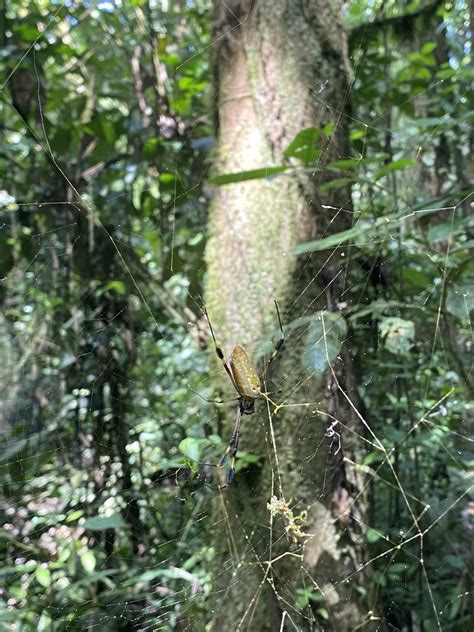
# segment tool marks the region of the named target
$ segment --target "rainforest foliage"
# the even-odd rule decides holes
[[[343,304],[328,338],[322,328],[311,335],[325,342],[307,349],[314,371],[326,370],[326,358],[336,358],[343,340],[349,345],[359,413],[366,423],[354,440],[362,443],[364,458],[357,466],[365,481],[364,570],[347,580],[357,583],[363,611],[398,630],[472,630],[472,547],[467,546],[474,529],[472,487],[474,258],[472,65],[473,19],[468,2],[349,2],[346,11],[352,79],[339,115],[349,127],[350,154],[321,167],[320,159],[334,130],[330,127],[302,129],[285,151],[285,162],[234,174],[216,173],[212,165],[216,134],[212,58],[212,8],[207,1],[111,0],[96,1],[6,0],[0,13],[0,354],[1,511],[0,548],[0,628],[7,630],[205,630],[212,618],[209,602],[215,576],[213,538],[227,529],[214,511],[222,493],[215,465],[229,438],[220,434],[222,417],[233,411],[204,401],[216,396],[208,355],[214,351],[204,313],[206,223],[209,200],[220,187],[246,179],[290,177],[299,169],[325,170],[325,190],[351,185],[352,228],[298,245],[297,253],[332,252],[344,245],[349,250]],[[322,630],[328,616],[319,592],[303,580],[288,608],[310,613]],[[263,457],[248,451],[238,454],[237,478]],[[313,92],[322,105],[331,86],[323,81]],[[331,452],[347,439],[340,425]],[[298,510],[300,524],[290,515],[294,529],[304,530],[304,512]],[[284,323],[289,348],[294,323]],[[327,448],[316,457],[329,458]]]

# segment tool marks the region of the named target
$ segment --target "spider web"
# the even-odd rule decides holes
[[[449,240],[446,250],[430,261],[440,274],[422,297],[426,305],[435,296],[434,320],[429,323],[428,367],[419,367],[409,357],[416,340],[408,318],[399,317],[403,302],[375,301],[351,314],[355,326],[370,316],[384,324],[376,334],[383,351],[367,353],[365,368],[373,370],[359,388],[366,405],[363,413],[343,387],[333,367],[339,345],[354,343],[347,333],[339,332],[329,310],[314,315],[298,308],[299,295],[289,297],[296,319],[283,319],[287,349],[292,350],[303,336],[310,339],[308,366],[298,370],[296,386],[290,393],[284,388],[290,374],[278,375],[277,393],[257,404],[266,414],[267,455],[274,467],[265,523],[272,540],[276,519],[284,522],[288,538],[288,549],[277,557],[256,551],[252,541],[258,526],[229,513],[228,494],[214,465],[228,442],[222,426],[233,407],[208,405],[199,397],[212,398],[222,369],[208,370],[208,329],[203,315],[204,299],[198,283],[180,272],[183,220],[178,205],[183,198],[191,211],[192,238],[202,239],[205,223],[207,165],[201,168],[198,181],[187,185],[176,155],[167,218],[172,227],[161,232],[168,254],[164,284],[153,266],[153,222],[117,226],[108,212],[102,221],[89,195],[75,185],[72,173],[50,148],[53,132],[48,126],[35,50],[62,25],[65,3],[44,12],[43,29],[13,66],[1,90],[4,109],[12,105],[6,85],[29,60],[34,71],[37,112],[36,127],[22,119],[21,131],[34,139],[40,153],[48,156],[67,190],[63,199],[52,200],[38,191],[34,203],[17,201],[6,188],[2,193],[5,210],[2,229],[17,238],[20,225],[12,212],[37,214],[63,208],[65,218],[55,228],[28,232],[24,241],[31,244],[31,255],[25,247],[3,279],[7,301],[2,321],[2,403],[4,494],[2,500],[5,567],[1,619],[6,629],[15,629],[21,615],[24,629],[204,629],[212,615],[207,608],[221,572],[213,564],[212,533],[224,533],[229,552],[228,565],[261,569],[261,585],[235,624],[235,630],[252,629],[252,617],[267,583],[274,591],[273,573],[283,556],[300,559],[302,583],[292,603],[285,601],[281,629],[299,629],[295,621],[302,614],[315,629],[331,628],[324,603],[331,598],[303,566],[304,545],[312,536],[306,521],[310,507],[291,504],[279,466],[282,455],[275,432],[279,411],[293,406],[318,414],[326,425],[326,437],[314,442],[313,458],[327,461],[328,478],[336,456],[343,459],[346,436],[365,448],[364,461],[350,464],[366,478],[358,497],[350,498],[346,512],[373,493],[372,510],[362,522],[368,555],[356,570],[338,578],[334,586],[355,582],[370,568],[373,588],[383,596],[373,601],[378,610],[367,608],[366,623],[390,625],[402,606],[411,610],[412,629],[468,629],[471,570],[462,550],[472,529],[469,470],[472,441],[461,421],[468,414],[456,362],[450,357],[442,324],[447,292],[458,310],[459,282],[451,273],[456,247]],[[77,292],[78,311],[64,323],[57,305],[47,300],[65,280],[60,260],[68,255],[67,230],[76,226],[90,244],[107,239],[122,275],[97,291]],[[360,424],[354,426],[320,409],[320,402],[301,399],[300,390],[322,368],[331,374],[339,396],[345,399]],[[441,213],[456,233],[459,210],[468,198],[464,194],[446,204],[413,206],[413,184],[405,180],[400,197],[408,210],[383,219],[403,232],[407,219]],[[91,431],[98,391],[104,399],[102,424],[121,422],[118,411],[123,409],[130,429],[124,453],[107,460],[111,436]],[[421,372],[418,388],[401,393],[397,381],[388,399],[377,391],[379,377],[389,385],[390,361],[399,373],[409,361],[408,370]],[[148,551],[134,547],[126,525],[137,508],[152,525]],[[117,343],[107,337],[115,321],[130,310],[151,321],[153,331],[134,331],[126,320]],[[120,375],[121,395],[109,391],[109,380],[121,370],[116,355],[131,348],[137,359],[129,374]],[[386,256],[387,239],[381,230],[374,238],[363,231],[354,238],[358,247]],[[473,345],[468,292],[459,292],[465,319],[456,334],[464,345]],[[373,272],[373,265],[356,281],[348,271],[344,294],[363,297]],[[242,436],[237,477],[262,459]],[[111,208],[149,190],[147,183],[110,195]],[[369,207],[376,193],[355,185],[354,196],[357,215]],[[370,129],[380,130],[386,123],[372,118],[353,121],[365,146]],[[74,348],[91,361],[89,381],[71,379],[80,360]],[[210,45],[196,44],[187,61],[176,66],[175,73],[209,54]],[[126,460],[131,464],[130,486],[116,493]],[[108,311],[100,313],[97,298],[109,292],[115,296]],[[61,353],[62,340],[50,336],[62,328],[73,343]],[[418,490],[399,466],[402,459],[420,481]],[[439,463],[438,481],[426,469],[429,454]],[[257,367],[276,340],[267,340],[255,359]],[[112,12],[120,7],[98,2],[90,11]],[[382,508],[387,499],[393,503],[391,524]],[[412,589],[423,600],[420,606],[406,596]],[[324,83],[312,95],[324,103]],[[160,285],[163,293],[157,301],[149,295]],[[104,130],[104,164],[110,158]],[[237,544],[242,534],[248,546],[242,550]],[[333,243],[328,259],[342,247]],[[115,353],[96,354],[111,345]],[[138,404],[129,410],[130,393]],[[66,215],[70,208],[77,210],[78,217]],[[215,322],[217,337],[224,323]],[[99,509],[91,517],[88,506]],[[356,76],[361,61],[354,60]]]

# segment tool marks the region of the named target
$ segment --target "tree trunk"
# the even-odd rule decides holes
[[[320,168],[330,161],[349,157],[345,116],[350,71],[340,1],[287,2],[280,0],[217,2],[214,29],[214,60],[218,134],[215,162],[216,173],[238,172],[284,163],[283,151],[303,128],[335,126],[326,138],[315,172],[296,168],[292,174],[225,185],[217,188],[209,214],[207,306],[219,344],[227,355],[236,343],[244,346],[254,359],[257,347],[263,340],[277,340],[278,323],[273,301],[278,299],[288,340],[268,370],[262,388],[273,393],[270,397],[283,406],[275,408],[264,399],[257,400],[255,416],[243,416],[240,450],[262,456],[257,464],[239,470],[232,485],[222,491],[216,517],[215,630],[249,630],[318,629],[318,623],[334,630],[353,630],[362,620],[354,589],[363,579],[358,573],[348,582],[343,581],[355,570],[355,507],[350,498],[357,485],[343,458],[355,453],[341,425],[350,426],[353,420],[349,357],[344,349],[319,373],[310,357],[321,350],[319,331],[327,341],[331,327],[340,327],[340,316],[330,317],[342,308],[347,248],[297,258],[291,251],[296,245],[349,227],[351,218],[350,192],[343,188],[323,194],[318,190],[326,178]],[[230,437],[233,413],[225,408],[224,442]],[[223,390],[233,387],[220,366]],[[342,449],[338,451],[338,432],[342,436]],[[327,342],[323,365],[329,357]],[[265,364],[255,361],[260,373]],[[328,310],[322,318],[318,310]]]

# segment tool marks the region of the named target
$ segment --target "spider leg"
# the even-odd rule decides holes
[[[231,370],[228,361],[226,361],[224,354],[221,348],[217,344],[213,328],[208,314],[207,309],[204,309],[205,314],[209,325],[214,345],[216,354],[219,359],[222,362],[223,366],[227,373],[233,385],[237,392],[239,392],[236,384]]]
[[[239,397],[232,398],[227,400],[211,399],[206,398],[197,391],[188,385],[188,389],[192,392],[194,393],[204,401],[208,403],[226,404],[228,403],[235,402],[239,400]]]
[[[282,348],[285,341],[285,337],[283,329],[282,324],[279,308],[277,303],[275,299],[274,301],[276,308],[281,336],[277,342],[275,346],[272,354],[268,361],[268,365],[272,362]]]
[[[200,397],[203,399],[207,402],[210,403],[225,404],[235,402],[239,400],[241,398],[237,397],[226,400],[210,399]]]
[[[238,447],[240,435],[241,411],[240,412],[240,405],[237,411],[236,420],[235,420],[231,438],[227,448],[225,452],[219,461],[218,465],[223,466],[227,459],[229,452],[231,456],[231,463],[226,479],[227,484],[230,485],[235,475],[235,467],[236,455]]]

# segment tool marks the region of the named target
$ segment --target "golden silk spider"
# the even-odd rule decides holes
[[[235,475],[235,464],[240,435],[241,416],[254,414],[255,406],[255,400],[267,397],[269,393],[261,392],[261,381],[245,349],[241,345],[236,345],[226,361],[222,348],[218,346],[207,310],[204,310],[208,321],[216,353],[232,383],[238,395],[238,407],[230,441],[226,450],[218,462],[218,466],[223,467],[230,452],[231,464],[226,477],[227,485],[231,484]],[[271,363],[283,346],[285,339],[278,304],[274,301],[277,313],[281,337],[277,342],[267,363]],[[224,403],[219,400],[206,400],[211,402]]]

